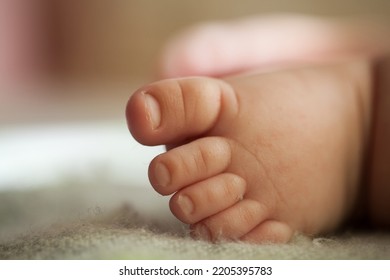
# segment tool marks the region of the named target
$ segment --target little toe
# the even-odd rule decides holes
[[[293,236],[294,232],[290,226],[285,223],[274,220],[269,220],[263,222],[256,227],[247,234],[239,239],[245,242],[258,244],[262,243],[287,243]]]
[[[263,204],[262,204],[257,201],[248,199],[244,199],[231,207],[215,215],[205,219],[191,226],[191,234],[194,238],[206,240],[213,242],[223,240],[238,240],[253,229],[264,220],[265,220],[268,214],[266,209]]]
[[[170,207],[173,214],[184,223],[191,224],[198,222],[223,210],[233,205],[242,199],[244,195],[246,187],[246,183],[244,179],[234,174],[228,173],[224,173],[185,188],[175,194],[170,201]]]
[[[235,94],[231,86],[222,80],[207,78],[187,78],[185,79],[175,79],[160,81],[140,89],[133,94],[129,100],[126,109],[126,115],[129,128],[135,139],[141,143],[147,145],[156,145],[177,143],[204,133],[212,128],[221,114],[228,115],[234,115],[237,111],[237,102]]]
[[[156,191],[163,195],[169,195],[185,187],[201,181],[221,173],[228,168],[231,161],[231,147],[227,139],[220,137],[205,137],[175,148],[167,152],[160,155],[153,159],[149,167],[149,178],[152,185]]]

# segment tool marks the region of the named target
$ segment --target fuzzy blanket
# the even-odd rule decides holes
[[[0,191],[0,259],[390,259],[390,233],[346,231],[337,235],[311,239],[313,238],[297,235],[289,244],[279,245],[272,244],[254,245],[239,243],[225,243],[211,244],[206,242],[193,240],[189,237],[186,226],[176,221],[167,210],[166,199],[142,188],[133,188],[108,185],[102,180],[93,185],[68,180],[63,186],[41,189],[17,191]]]

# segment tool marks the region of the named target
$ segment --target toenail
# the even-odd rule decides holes
[[[178,198],[177,202],[179,205],[181,209],[185,214],[189,215],[193,213],[194,209],[194,205],[191,199],[186,195],[180,195]]]
[[[193,234],[195,238],[210,241],[211,239],[211,235],[210,231],[207,226],[201,224],[195,227]]]
[[[160,107],[157,101],[152,95],[145,93],[144,95],[146,108],[147,110],[147,114],[148,118],[152,125],[152,129],[156,129],[160,124],[161,120],[161,114]]]
[[[170,181],[170,174],[168,168],[162,163],[157,163],[155,167],[154,174],[155,172],[155,178],[159,187],[165,187],[169,185]]]

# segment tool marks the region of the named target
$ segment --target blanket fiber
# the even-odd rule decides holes
[[[109,186],[101,181],[93,185],[69,181],[60,186],[43,189],[2,191],[0,195],[0,259],[390,259],[390,233],[347,230],[337,235],[313,238],[297,235],[290,243],[281,245],[269,244],[255,245],[236,242],[223,242],[215,244],[191,239],[188,234],[187,227],[174,219],[166,208],[166,200],[143,188],[133,188],[117,186]]]

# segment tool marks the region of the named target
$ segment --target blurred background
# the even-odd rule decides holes
[[[241,17],[273,13],[299,13],[345,17],[364,15],[390,17],[390,0],[274,0],[270,1],[248,0],[203,0],[191,1],[169,0],[0,0],[0,188],[40,185],[50,185],[53,181],[70,175],[85,178],[95,177],[96,170],[112,172],[111,178],[124,184],[147,185],[146,171],[149,160],[163,148],[147,149],[137,144],[128,133],[124,117],[125,104],[132,91],[143,83],[154,79],[159,51],[169,37],[188,26],[203,21],[232,19]]]
[[[386,0],[315,0],[274,0],[270,1],[248,0],[237,1],[233,0],[205,0],[191,1],[169,0],[158,1],[152,0],[80,0],[1,0],[0,18],[3,54],[0,59],[13,63],[13,75],[37,75],[39,70],[50,70],[59,75],[76,79],[92,79],[126,82],[130,79],[149,76],[153,73],[157,56],[161,46],[168,37],[184,27],[202,21],[232,19],[250,15],[286,12],[336,16],[376,15],[385,17],[390,15],[390,1]]]
[[[160,48],[167,38],[188,25],[203,21],[232,19],[250,15],[285,12],[340,16],[367,15],[378,15],[385,16],[390,15],[390,1],[386,0],[282,0],[263,1],[259,0],[203,0],[191,1],[169,0],[158,1],[152,0],[110,0],[57,1],[53,8],[55,17],[53,32],[57,35],[57,41],[54,52],[58,69],[63,74],[78,78],[85,76],[126,81],[130,78],[139,78],[150,77],[155,69],[155,64]]]

